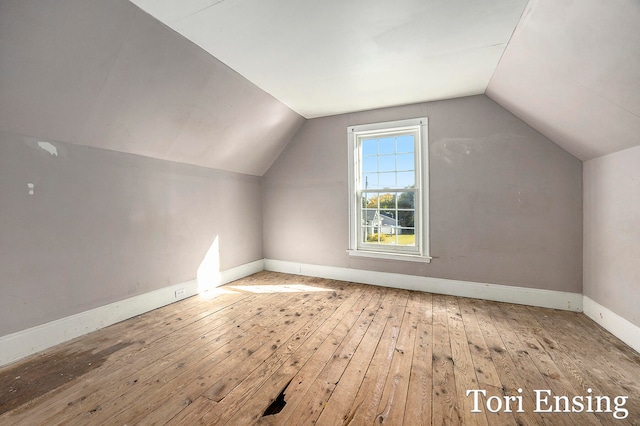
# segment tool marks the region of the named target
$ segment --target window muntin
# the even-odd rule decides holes
[[[422,138],[426,139],[426,118],[398,122],[350,127],[349,132],[352,157],[351,165],[352,189],[351,194],[352,206],[351,233],[352,237],[351,250],[358,251],[426,256],[424,220],[422,197],[424,159],[422,155]]]

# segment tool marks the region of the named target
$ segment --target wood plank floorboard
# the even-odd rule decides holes
[[[433,380],[432,398],[433,402],[432,425],[442,424],[458,425],[462,423],[461,413],[459,411],[459,407],[462,402],[457,400],[454,376],[454,362],[448,325],[446,307],[446,297],[441,295],[433,295],[433,353],[432,358]],[[476,414],[480,417],[486,416],[482,413]]]
[[[373,424],[378,414],[378,406],[381,400],[399,333],[400,326],[404,315],[407,299],[402,297],[400,293],[389,291],[389,297],[383,307],[383,314],[387,315],[386,325],[364,377],[355,397],[354,402],[347,416],[347,424],[359,425],[364,424]]]
[[[408,425],[430,425],[432,417],[432,397],[433,377],[432,362],[433,358],[432,295],[428,293],[413,292],[408,306],[418,310],[417,327],[409,381],[409,387],[405,406],[404,423]]]
[[[488,359],[493,365],[501,385],[493,386],[489,383],[485,384],[481,383],[479,388],[487,391],[487,395],[482,398],[482,405],[486,406],[487,396],[523,396],[522,401],[522,412],[513,408],[511,413],[504,412],[504,414],[513,414],[517,424],[525,425],[538,424],[549,424],[542,415],[538,416],[534,415],[535,405],[535,397],[532,391],[533,387],[528,387],[524,377],[519,373],[518,366],[507,350],[499,330],[494,323],[489,312],[489,302],[479,300],[463,299],[463,303],[469,304],[476,316],[477,325],[488,350]],[[522,394],[518,391],[522,389]]]
[[[640,355],[582,314],[578,313],[372,286],[325,279],[268,272],[262,272],[195,297],[191,297],[84,336],[0,369],[0,425],[337,425],[640,425]],[[538,405],[545,411],[558,405],[558,412],[536,412],[536,397],[547,398]]]
[[[551,390],[554,395],[562,395],[556,392],[561,388],[559,384],[552,380],[549,374],[545,371],[540,371],[537,366],[535,359],[537,355],[531,348],[526,346],[520,339],[517,332],[513,329],[516,322],[515,318],[511,317],[508,311],[505,313],[501,308],[501,304],[495,303],[487,303],[486,306],[488,312],[502,339],[503,344],[516,367],[516,374],[524,385],[520,388],[527,389],[528,397],[535,402],[536,398],[535,390]],[[554,425],[574,425],[575,423],[570,416],[540,413],[540,417],[544,420],[545,424]],[[519,309],[519,306],[509,306],[511,310]]]
[[[459,298],[459,312],[462,319],[464,329],[471,358],[472,367],[474,370],[477,382],[476,389],[483,389],[494,394],[502,394],[503,389],[506,389],[500,378],[490,353],[490,350],[483,336],[475,310],[469,299]],[[496,411],[498,412],[485,411],[488,424],[493,426],[504,425],[513,425],[526,423],[517,419],[512,410],[510,412],[506,411]],[[470,401],[473,411],[473,399],[469,399],[468,404]]]

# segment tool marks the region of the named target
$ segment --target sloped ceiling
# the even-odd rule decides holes
[[[50,142],[65,142],[135,154],[155,158],[254,175],[263,175],[303,122],[304,118],[192,43],[177,34],[126,0],[62,0],[53,2],[36,0],[2,0],[0,4],[0,130],[37,138]]]
[[[636,0],[461,0],[453,1],[431,0],[328,0],[321,2],[302,2],[295,0],[130,0],[216,57],[305,117],[312,117],[484,93],[580,159],[586,160],[640,144],[640,3]]]
[[[522,14],[527,0],[335,0],[313,1],[287,0],[130,0],[144,10],[195,43],[300,114],[308,118],[362,110],[484,93],[497,64]]]
[[[512,0],[327,0],[320,2],[289,0],[133,0],[142,10],[128,0],[59,0],[51,3],[38,0],[4,0],[0,2],[0,129],[50,141],[62,141],[254,175],[263,175],[306,118],[484,93],[583,161],[640,144],[640,5],[637,0]]]
[[[640,3],[636,0],[529,0],[528,6],[487,89],[487,95],[580,159],[587,160],[640,144]]]

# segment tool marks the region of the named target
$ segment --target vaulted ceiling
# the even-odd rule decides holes
[[[485,93],[576,156],[585,160],[640,144],[640,2],[633,0],[400,0],[326,0],[322,2],[291,0],[130,0],[195,43],[300,114],[308,118],[345,112]]]
[[[181,1],[131,0],[137,5],[195,43],[300,114],[308,118],[380,107],[479,94],[484,92],[526,5],[526,0],[458,0],[454,1],[430,0],[336,0],[312,1],[286,0],[199,0]]]
[[[484,93],[580,159],[586,160],[640,144],[640,1],[631,0],[327,0],[320,2],[292,0],[96,0],[4,0],[0,2],[0,131],[17,133],[51,142],[65,142],[261,176],[272,164],[306,118]]]

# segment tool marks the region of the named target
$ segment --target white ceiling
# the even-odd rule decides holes
[[[328,0],[322,1],[276,0],[131,0],[139,7],[198,45],[298,113],[308,118],[382,107],[485,93],[488,84],[526,5],[527,0]]]
[[[577,157],[586,160],[640,145],[640,0],[630,0],[335,0],[319,2],[288,0],[130,0],[142,9],[201,47],[256,85],[306,118],[484,93]]]

